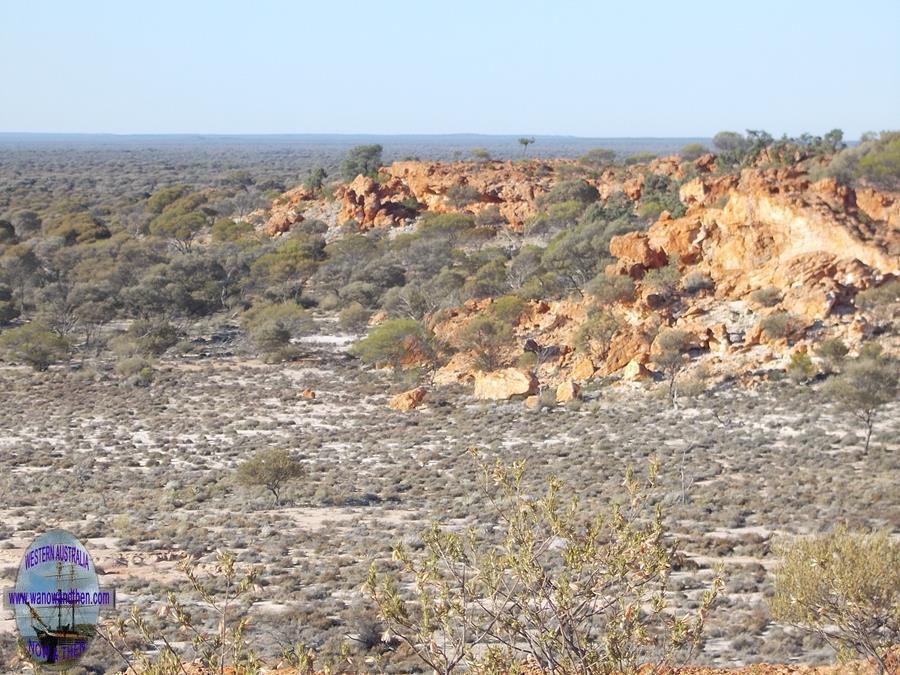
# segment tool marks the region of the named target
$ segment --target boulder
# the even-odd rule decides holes
[[[626,366],[629,362],[636,359],[645,364],[649,358],[650,344],[646,336],[638,331],[628,331],[623,333],[616,333],[611,340],[601,371],[604,374],[611,374]]]
[[[621,377],[624,380],[632,381],[637,380],[642,380],[650,377],[652,373],[643,364],[636,360],[632,360],[620,371]]]
[[[426,387],[416,387],[416,388],[403,392],[393,397],[389,403],[389,407],[397,411],[406,412],[413,410],[419,406],[423,400],[427,392]]]
[[[570,372],[572,378],[577,381],[583,381],[591,379],[594,375],[596,368],[591,358],[587,357],[583,357],[574,363]]]
[[[507,400],[516,396],[528,396],[536,393],[538,389],[538,380],[532,372],[518,368],[507,368],[490,372],[477,371],[474,377],[474,397],[483,400]]]
[[[525,407],[532,410],[536,410],[540,408],[540,397],[536,395],[532,395],[524,399],[523,403]]]
[[[556,399],[557,403],[566,403],[575,399],[578,398],[580,391],[580,386],[572,380],[566,380],[559,384],[556,390]]]

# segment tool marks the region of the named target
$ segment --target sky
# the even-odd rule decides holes
[[[764,129],[774,134],[823,133],[837,126],[851,139],[868,130],[900,129],[900,0],[714,0],[561,0],[542,2],[531,0],[316,0],[153,0],[41,0],[0,0],[0,132],[131,133],[432,133],[553,134],[598,137],[708,137],[723,129]]]

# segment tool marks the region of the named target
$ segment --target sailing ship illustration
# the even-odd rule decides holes
[[[93,577],[76,575],[74,566],[70,566],[69,574],[63,574],[62,563],[57,561],[56,574],[43,576],[54,579],[56,583],[57,600],[54,605],[42,606],[43,613],[35,609],[30,603],[26,603],[31,616],[31,626],[35,633],[43,662],[49,665],[63,663],[76,660],[86,650],[88,642],[95,636],[95,624],[81,616],[81,622],[77,621],[77,615],[83,614],[76,597],[70,595],[70,590],[80,588],[75,584],[80,581],[95,582]]]

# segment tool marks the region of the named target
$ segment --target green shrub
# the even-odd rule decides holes
[[[637,152],[625,158],[624,163],[627,166],[633,166],[641,164],[647,164],[653,160],[658,156],[654,153],[649,151],[643,151],[641,152]]]
[[[475,216],[475,224],[480,227],[489,227],[502,225],[507,222],[503,216],[498,206],[492,204],[479,210]]]
[[[229,243],[252,238],[255,234],[254,226],[249,223],[244,221],[236,221],[229,218],[217,218],[214,222],[211,229],[211,237],[214,242],[221,243]]]
[[[134,386],[147,386],[151,383],[153,376],[153,367],[152,362],[145,358],[138,356],[122,358],[117,362],[114,368],[115,373],[125,381],[125,383]]]
[[[900,640],[900,544],[887,533],[869,534],[851,532],[843,526],[830,534],[799,539],[780,545],[778,552],[783,560],[775,573],[773,597],[769,602],[773,617],[780,622],[799,627],[822,637],[844,657],[854,653],[876,662],[880,673],[886,673],[886,655]]]
[[[475,351],[477,367],[485,371],[491,371],[499,368],[501,351],[512,341],[513,333],[510,323],[499,320],[489,316],[482,315],[476,317],[470,321],[460,335],[461,345],[463,349]]]
[[[177,343],[179,338],[177,329],[165,320],[159,319],[155,320],[135,320],[128,328],[125,335],[135,341],[138,353],[156,356],[163,354]]]
[[[46,371],[51,364],[63,358],[68,354],[69,346],[67,340],[49,330],[43,323],[32,321],[30,323],[5,330],[0,335],[0,351],[4,352],[8,359],[29,365],[36,371]]]
[[[657,200],[650,200],[648,201],[643,201],[638,208],[638,214],[640,217],[649,221],[656,221],[664,210],[666,210],[664,204]]]
[[[600,305],[607,305],[619,302],[632,302],[635,298],[635,283],[631,277],[624,275],[609,275],[602,272],[587,284],[586,291],[594,296]]]
[[[808,353],[802,352],[795,352],[791,357],[790,362],[786,370],[789,376],[796,382],[807,382],[816,375],[817,370]]]
[[[706,146],[700,143],[692,143],[686,145],[681,149],[680,154],[683,160],[688,161],[694,161],[709,151]]]
[[[792,330],[792,325],[793,321],[791,315],[786,312],[776,312],[763,318],[760,322],[760,327],[767,338],[771,340],[786,338]]]
[[[709,290],[714,288],[714,282],[708,274],[703,272],[696,271],[688,274],[681,280],[681,289],[688,293],[696,293],[703,290]]]
[[[900,279],[894,279],[881,285],[864,290],[856,295],[855,304],[861,308],[884,320],[890,320],[896,317],[900,311]]]
[[[642,286],[654,293],[667,297],[674,295],[680,283],[681,275],[677,262],[673,260],[663,267],[650,270],[644,275],[642,282]]]
[[[615,163],[617,153],[613,150],[604,148],[596,148],[587,152],[586,154],[579,158],[579,162],[595,168],[602,168],[611,165]]]
[[[357,302],[352,302],[341,310],[339,316],[339,324],[344,331],[358,334],[364,332],[368,324],[371,312]]]
[[[296,357],[298,350],[291,344],[291,340],[299,337],[311,331],[313,327],[312,321],[301,307],[291,301],[282,303],[264,303],[255,305],[243,315],[241,325],[265,360],[270,361],[289,360]]]
[[[467,185],[454,185],[447,190],[446,195],[449,204],[454,208],[460,209],[474,202],[480,201],[481,195],[475,188]]]
[[[387,364],[398,370],[406,364],[413,366],[423,359],[432,359],[434,355],[433,337],[420,322],[410,319],[393,319],[384,322],[372,329],[367,336],[353,345],[349,351],[365,362],[374,365]]]
[[[525,222],[525,232],[530,236],[539,236],[552,235],[564,229],[574,226],[584,210],[584,203],[577,201],[569,201],[553,203],[549,205],[545,211],[537,214]]]
[[[825,360],[828,365],[832,369],[843,361],[849,351],[848,347],[838,338],[830,338],[821,341],[816,347],[816,355]]]
[[[546,205],[567,202],[576,202],[585,205],[595,202],[599,199],[599,193],[595,187],[582,179],[578,178],[557,182],[548,193],[541,198],[541,203]]]
[[[770,286],[753,291],[750,295],[750,298],[752,302],[761,307],[772,307],[778,304],[782,298],[780,290],[776,287]]]
[[[488,311],[490,315],[500,321],[515,326],[525,309],[526,305],[526,301],[522,298],[516,295],[505,295],[495,299],[491,304]]]

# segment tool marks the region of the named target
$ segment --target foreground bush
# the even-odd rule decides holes
[[[887,534],[858,534],[841,528],[830,534],[797,540],[782,546],[780,551],[783,561],[776,573],[774,585],[774,596],[770,602],[772,614],[777,620],[817,634],[824,639],[844,658],[855,653],[876,662],[879,674],[887,672],[886,657],[892,646],[900,642],[900,544]]]
[[[591,515],[580,508],[577,498],[565,498],[561,481],[552,477],[543,495],[535,496],[524,486],[525,462],[509,465],[479,463],[484,499],[500,528],[499,538],[482,538],[473,530],[461,533],[434,525],[424,537],[424,548],[413,552],[399,545],[393,554],[402,567],[398,575],[380,575],[373,565],[366,586],[390,630],[437,673],[449,673],[465,666],[480,672],[521,672],[527,666],[554,673],[611,673],[661,672],[691,653],[700,641],[705,619],[722,585],[718,577],[702,595],[697,608],[689,617],[675,614],[665,595],[674,551],[653,498],[657,470],[652,466],[645,481],[627,473],[621,500],[611,500],[606,513]],[[400,591],[411,587],[413,599]]]
[[[125,666],[124,672],[154,675],[184,674],[196,668],[204,672],[232,672],[238,675],[247,675],[260,672],[262,663],[244,636],[250,622],[250,610],[256,599],[255,591],[260,570],[256,568],[238,569],[233,553],[219,551],[209,577],[199,577],[193,560],[188,558],[179,563],[179,569],[186,575],[192,590],[191,597],[179,597],[173,592],[168,592],[165,606],[158,616],[170,617],[182,633],[191,637],[190,642],[195,658],[188,658],[185,643],[178,642],[173,645],[161,630],[156,629],[133,605],[129,616],[108,621],[98,629],[98,636],[116,652]],[[135,644],[158,645],[153,657],[133,648]],[[25,657],[23,645],[20,649]]]
[[[36,371],[46,371],[51,364],[65,357],[68,352],[69,345],[67,341],[48,329],[45,325],[38,322],[31,322],[25,325],[9,329],[0,334],[0,350],[12,361],[24,363],[30,366]]]

